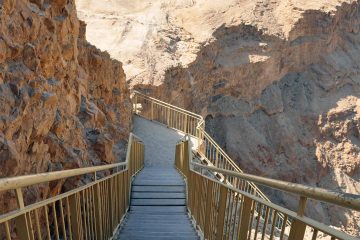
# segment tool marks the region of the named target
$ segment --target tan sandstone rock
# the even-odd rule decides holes
[[[129,93],[121,63],[110,58],[109,54],[102,52],[87,42],[85,38],[85,24],[78,21],[74,1],[68,0],[45,1],[41,0],[2,0],[0,4],[0,177],[7,177],[111,163],[123,160],[131,122],[129,99]],[[50,184],[43,184],[24,190],[25,203],[48,197],[78,185],[79,179],[74,179],[70,182],[59,181]],[[0,213],[16,208],[16,201],[13,193],[1,192],[0,197]],[[94,142],[87,134],[92,131],[99,132]],[[0,239],[4,231],[0,227]]]

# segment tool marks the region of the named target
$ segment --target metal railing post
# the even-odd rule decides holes
[[[212,181],[208,181],[206,199],[206,210],[207,210],[205,214],[205,224],[204,235],[206,239],[207,239],[211,238],[211,228],[210,230],[211,222],[211,216],[213,203],[213,188],[214,184]]]
[[[228,189],[222,185],[220,187],[220,193],[219,204],[217,220],[216,235],[216,240],[222,240],[224,229],[225,215]]]
[[[289,237],[288,239],[291,240],[302,240],[304,237],[306,228],[306,224],[296,219],[292,222]],[[301,196],[299,201],[299,205],[298,212],[297,211],[298,216],[304,216],[306,206],[307,198],[303,196]]]
[[[154,110],[153,101],[151,101],[151,119],[153,122],[154,118]]]
[[[136,115],[137,113],[137,94],[135,94],[135,103],[134,105],[135,111],[134,111]]]
[[[247,239],[248,235],[248,231],[250,226],[251,208],[252,208],[253,200],[245,196],[244,195],[243,208],[242,206],[241,216],[240,231],[239,229],[238,239]]]

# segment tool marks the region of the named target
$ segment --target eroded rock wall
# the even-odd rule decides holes
[[[360,193],[360,71],[360,65],[358,60],[360,56],[360,16],[359,1],[338,5],[335,11],[311,10],[303,12],[286,37],[269,33],[268,29],[243,23],[237,26],[222,26],[213,33],[214,40],[204,45],[196,60],[186,68],[176,67],[167,71],[164,83],[159,87],[147,85],[135,85],[136,88],[161,99],[202,114],[206,119],[207,130],[244,171],[258,175],[358,194]],[[341,227],[355,235],[359,235],[360,214],[335,207],[311,203],[306,214],[327,223]],[[295,210],[297,206],[297,200],[278,193],[267,191],[273,200]]]
[[[7,177],[75,168],[117,162],[123,160],[130,127],[130,110],[129,93],[121,63],[110,58],[108,54],[97,49],[85,40],[85,24],[78,20],[74,0],[0,0],[0,177]],[[77,184],[74,178],[71,182],[57,182],[50,185],[46,184],[30,189],[25,189],[25,202],[30,203],[37,199],[48,197]],[[0,193],[0,212],[17,207],[13,193]]]

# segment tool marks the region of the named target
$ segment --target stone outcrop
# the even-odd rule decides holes
[[[111,59],[108,53],[102,52],[87,42],[85,38],[85,23],[78,21],[74,0],[0,0],[0,173],[0,177],[7,177],[111,163],[123,160],[126,143],[130,128],[130,100],[124,72],[121,63]],[[43,184],[30,189],[25,189],[25,202],[30,203],[37,199],[45,198],[79,184],[75,182],[56,182],[51,185]],[[0,193],[0,212],[17,207],[13,193]]]

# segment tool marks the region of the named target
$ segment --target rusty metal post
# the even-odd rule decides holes
[[[291,227],[291,228],[288,240],[302,240],[304,237],[306,228],[306,224],[296,219],[292,222]],[[298,213],[297,211],[298,216],[304,216],[306,206],[307,198],[303,196],[301,196],[299,202],[299,206]]]

